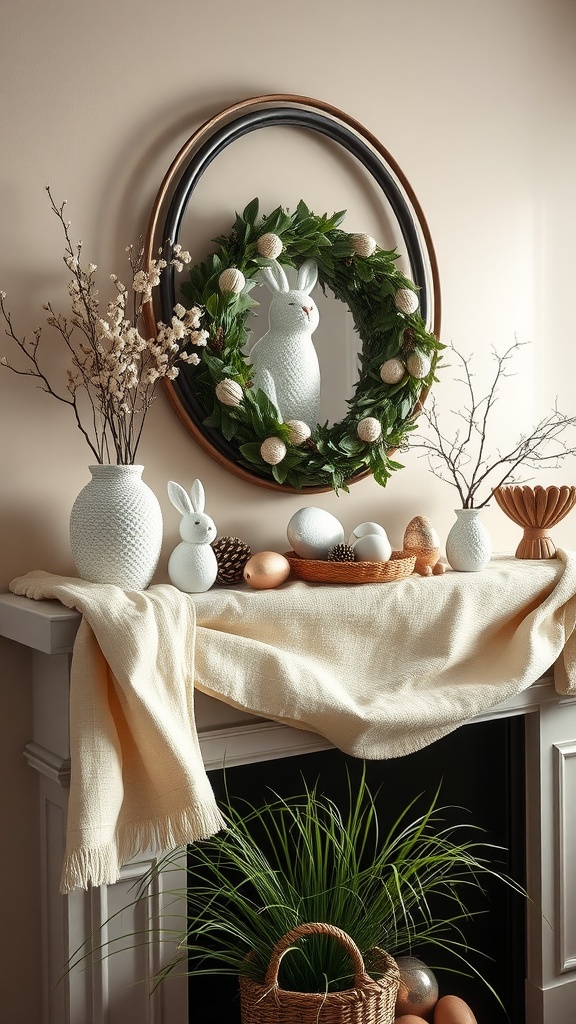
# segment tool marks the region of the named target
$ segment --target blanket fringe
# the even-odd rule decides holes
[[[191,806],[180,811],[155,820],[124,825],[118,831],[116,839],[103,846],[90,848],[82,847],[67,851],[64,860],[60,888],[61,893],[66,894],[77,888],[113,884],[119,880],[121,866],[143,851],[159,854],[175,848],[205,839],[226,827],[223,817],[214,802],[213,806]]]

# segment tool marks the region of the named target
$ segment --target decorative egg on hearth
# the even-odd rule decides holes
[[[437,532],[428,519],[424,516],[416,516],[410,522],[406,528],[403,541],[403,550],[407,556],[416,555],[415,571],[421,575],[441,574],[444,570],[444,563],[439,563],[440,553],[440,540]]]
[[[400,983],[397,996],[395,1012],[397,1018],[403,1015],[415,1015],[416,1018],[428,1016],[437,1004],[439,991],[436,978],[432,970],[418,958],[413,956],[401,956],[396,958],[400,974]]]
[[[274,589],[286,581],[290,573],[290,563],[282,554],[272,551],[262,551],[254,554],[249,558],[244,567],[243,574],[244,580],[251,588],[259,590]]]
[[[329,552],[335,545],[344,543],[344,530],[337,518],[327,511],[317,507],[304,507],[297,511],[290,519],[287,529],[287,538],[294,552],[301,557],[311,559],[326,560]]]
[[[464,1000],[457,996],[453,995],[446,995],[439,999],[436,1005],[433,1018],[434,1024],[477,1024],[477,1019],[469,1006]]]

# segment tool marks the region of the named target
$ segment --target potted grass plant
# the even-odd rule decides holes
[[[455,970],[482,977],[464,937],[465,921],[474,913],[466,905],[490,876],[525,896],[521,886],[493,866],[498,847],[484,841],[484,833],[468,824],[449,824],[447,809],[440,806],[438,792],[422,813],[415,814],[416,800],[411,802],[387,831],[382,831],[376,807],[386,796],[369,791],[365,770],[354,784],[348,779],[348,807],[342,812],[333,800],[305,785],[301,795],[284,798],[271,793],[270,799],[258,804],[226,796],[222,807],[227,829],[189,848],[187,864],[186,917],[178,934],[179,952],[155,979],[160,983],[182,962],[194,977],[231,975],[239,979],[241,992],[259,985],[264,995],[271,962],[276,958],[279,971],[275,989],[285,993],[317,993],[323,1005],[332,993],[346,993],[358,986],[357,968],[347,948],[322,929],[307,930],[304,926],[317,923],[338,929],[349,936],[362,958],[366,977],[382,981],[392,957],[438,948],[453,957]],[[182,850],[165,854],[152,873],[181,869]],[[279,1016],[253,1017],[243,1007],[242,1022],[292,1019]],[[146,899],[154,877],[146,877],[137,898]],[[145,936],[130,936],[128,946],[147,940]],[[286,934],[299,933],[276,953]],[[396,979],[391,1013],[377,1021],[393,1021]],[[174,931],[166,929],[162,937],[174,941]],[[182,900],[182,889],[174,890],[175,899]],[[338,1019],[319,1015],[318,1021]]]

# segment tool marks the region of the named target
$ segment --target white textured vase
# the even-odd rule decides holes
[[[482,509],[471,508],[469,509],[455,509],[457,520],[451,528],[446,541],[446,557],[451,567],[457,571],[469,572],[478,571],[486,567],[491,559],[492,547],[489,534],[480,517]]]
[[[70,517],[70,536],[72,552],[78,574],[82,579],[92,582],[114,584],[125,589],[144,590],[151,581],[159,559],[162,544],[163,526],[161,509],[155,494],[142,480],[143,465],[94,465],[89,467],[92,478],[75,500]]]

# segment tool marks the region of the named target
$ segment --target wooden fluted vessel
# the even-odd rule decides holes
[[[498,504],[508,517],[524,529],[524,533],[516,552],[516,557],[524,559],[540,559],[556,557],[556,547],[548,531],[563,519],[576,504],[576,487],[567,485],[546,487],[525,485],[504,485],[495,489],[493,493]]]

